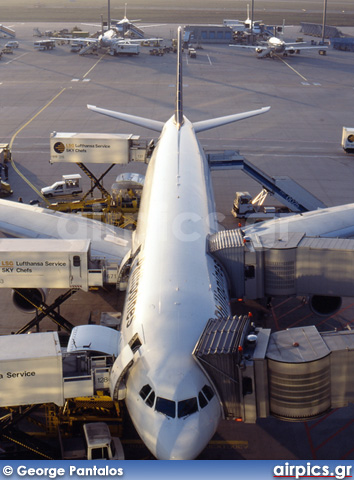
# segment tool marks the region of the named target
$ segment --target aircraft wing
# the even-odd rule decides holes
[[[115,260],[119,264],[131,247],[131,232],[120,228],[116,227],[94,220],[85,218],[78,215],[59,212],[45,208],[33,206],[6,200],[0,200],[0,232],[10,237],[25,238],[72,239],[87,239],[91,240],[91,253],[93,257]]]
[[[271,48],[269,46],[265,45],[235,45],[231,44],[228,46],[233,46],[233,47],[250,49],[257,53],[258,54],[258,58],[261,58],[266,56],[271,52]]]
[[[327,46],[303,46],[305,47],[295,48],[298,50],[324,50],[328,48]],[[291,47],[286,47],[286,51],[290,50],[294,50],[294,47],[297,47],[299,44],[298,42],[297,44],[295,44]],[[301,45],[301,42],[300,44]]]
[[[228,46],[239,48],[252,49],[253,51],[260,50],[264,50],[268,48],[266,46],[252,45],[241,45],[231,44]]]
[[[98,39],[97,38],[87,37],[83,38],[79,37],[72,38],[71,36],[70,38],[64,37],[51,37],[50,40],[54,40],[55,41],[59,40],[66,41],[66,42],[69,41],[70,43],[75,41],[76,42],[81,41],[79,42],[94,43],[98,43]]]
[[[136,44],[140,45],[143,42],[149,41],[152,42],[163,41],[163,38],[154,37],[152,38],[141,38],[137,39],[129,38],[121,38],[113,39],[112,41],[113,43],[122,44]]]

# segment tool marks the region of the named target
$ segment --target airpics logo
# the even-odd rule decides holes
[[[64,152],[65,150],[65,145],[61,142],[56,142],[53,147],[55,152],[59,154]]]

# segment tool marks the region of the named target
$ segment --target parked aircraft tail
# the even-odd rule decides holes
[[[183,106],[183,87],[182,64],[182,30],[179,26],[177,39],[178,43],[177,54],[176,98],[175,105],[174,123],[178,129],[181,127],[184,121]],[[270,108],[270,106],[251,111],[195,122],[193,126],[196,133],[208,130],[231,123],[247,118],[267,112]],[[123,121],[156,131],[161,132],[165,123],[158,121],[146,118],[105,109],[91,105],[87,105],[88,109]]]

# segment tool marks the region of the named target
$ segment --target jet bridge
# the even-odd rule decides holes
[[[276,236],[270,235],[245,237],[241,229],[227,231],[222,231],[209,236],[209,251],[223,266],[229,276],[232,299],[255,299],[278,296],[308,296],[311,309],[318,315],[327,315],[332,314],[341,306],[341,297],[352,297],[354,292],[353,280],[354,276],[354,239],[307,237],[303,233],[277,232]]]
[[[297,421],[309,420],[320,416],[335,408],[343,407],[354,401],[354,377],[351,366],[354,360],[354,331],[329,332],[321,333],[313,326],[294,328],[273,333],[268,329],[257,329],[252,325],[248,316],[242,316],[223,319],[210,319],[195,348],[193,355],[214,384],[219,395],[226,419],[239,419],[247,423],[255,423],[256,419],[274,416],[284,420]]]
[[[271,333],[270,329],[256,328],[251,322],[251,317],[247,316],[210,319],[195,346],[193,356],[215,387],[226,419],[239,419],[247,423],[253,423],[259,418],[274,416],[284,420],[297,421],[309,420],[325,414],[331,409],[343,407],[354,401],[354,379],[351,366],[354,359],[354,331],[319,332],[315,326],[302,327]],[[118,395],[118,388],[124,398],[122,375],[138,350],[141,344],[135,340],[120,351],[120,331],[99,325],[82,325],[73,329],[66,348],[61,347],[57,332],[36,333],[31,335],[18,335],[0,336],[0,379],[2,387],[0,393],[0,407],[31,405],[51,403],[62,407],[67,399],[78,397],[91,397],[103,391],[112,398]],[[127,356],[125,350],[131,350]]]
[[[207,157],[211,170],[228,169],[238,169],[242,170],[261,185],[265,191],[272,195],[285,206],[293,212],[301,213],[327,207],[326,205],[309,192],[287,176],[277,176],[271,177],[247,160],[236,151],[224,151],[220,152],[211,152],[207,153]]]

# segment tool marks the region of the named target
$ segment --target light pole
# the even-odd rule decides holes
[[[254,0],[252,0],[251,5],[251,40],[252,46],[254,43],[254,36],[253,32],[254,12]]]
[[[323,17],[322,34],[322,44],[324,44],[325,35],[326,19],[327,1],[328,0],[324,0],[323,13]]]

